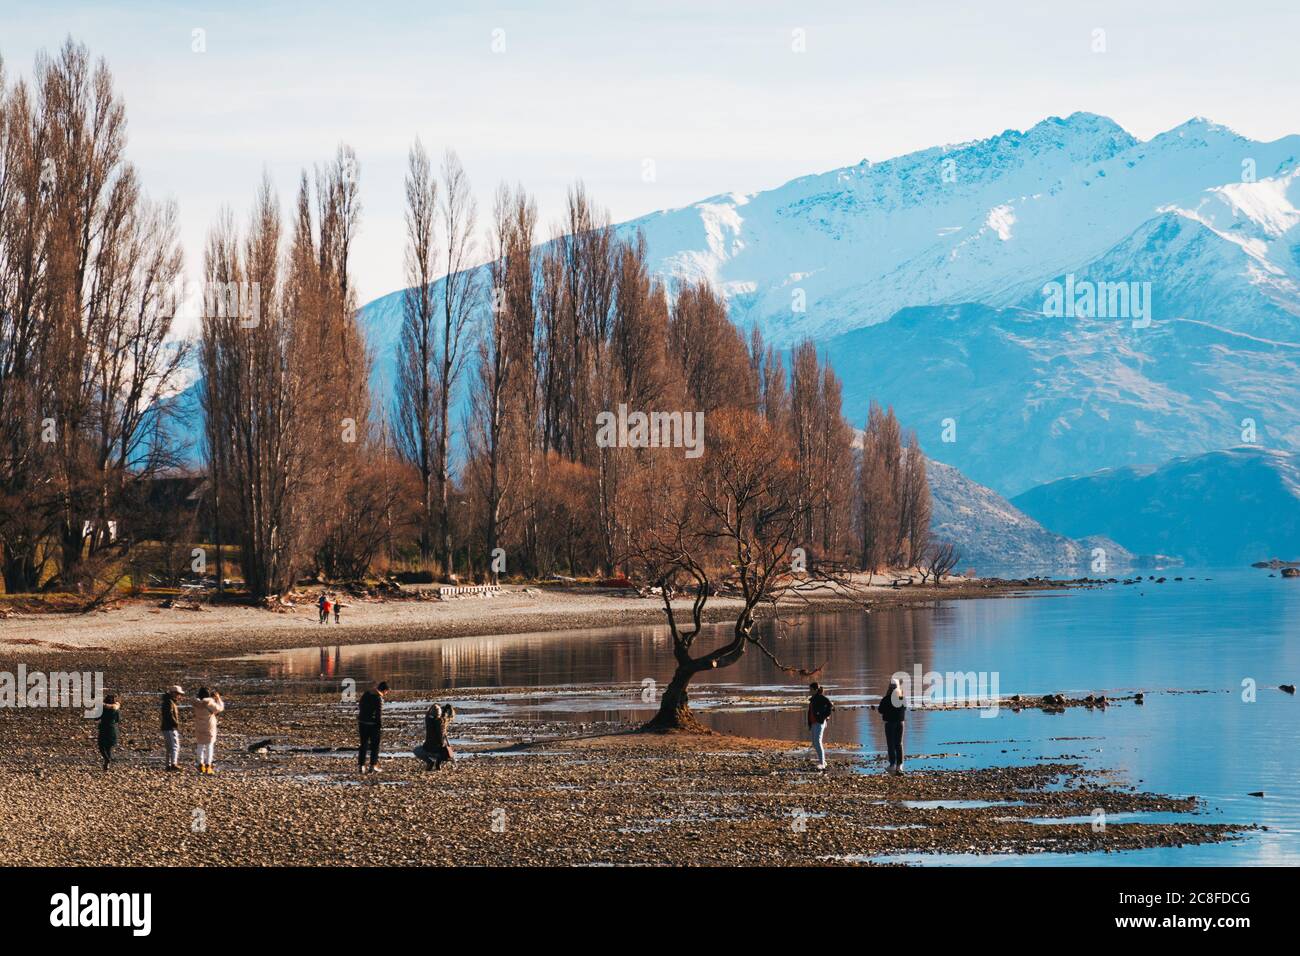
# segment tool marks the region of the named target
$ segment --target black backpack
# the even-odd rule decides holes
[[[823,724],[831,715],[834,709],[834,703],[822,693],[814,710],[814,719]]]

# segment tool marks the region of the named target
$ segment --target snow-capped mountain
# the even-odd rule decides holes
[[[1179,555],[1190,563],[1242,565],[1274,557],[1293,558],[1300,549],[1300,456],[1249,446],[1241,446],[1207,454],[1177,458],[1159,466],[1128,467],[1058,480],[1032,489],[1012,500],[1014,504],[1052,530],[1065,535],[1104,534],[1114,538],[1129,549]]]
[[[1260,144],[1200,118],[1141,143],[1106,117],[1078,113],[972,143],[930,149],[878,163],[869,162],[795,180],[777,188],[752,194],[729,194],[631,221],[623,229],[644,232],[655,265],[663,274],[708,278],[727,294],[737,323],[757,323],[773,341],[789,344],[805,337],[822,338],[887,320],[905,307],[970,302],[1001,306],[1021,304],[1049,279],[1093,265],[1114,265],[1127,248],[1140,253],[1165,231],[1181,232],[1194,254],[1200,243],[1215,245],[1211,281],[1254,286],[1291,316],[1300,315],[1300,180],[1300,135]],[[1155,285],[1156,316],[1176,317],[1162,300],[1186,287],[1163,288],[1162,265],[1179,265],[1175,243],[1172,262],[1150,258],[1119,262]]]
[[[1300,135],[1262,144],[1198,118],[1142,143],[1105,117],[1080,112],[978,141],[807,176],[765,192],[724,195],[623,223],[623,233],[644,232],[654,265],[664,276],[706,276],[727,294],[735,322],[760,325],[769,339],[786,345],[810,336],[826,351],[845,383],[845,414],[860,424],[870,397],[895,406],[904,424],[917,429],[927,453],[1006,495],[1069,474],[1210,451],[1238,443],[1248,418],[1264,445],[1300,451]],[[1132,317],[1045,316],[1046,287],[1125,283],[1145,293],[1146,328]],[[399,290],[364,307],[377,392],[390,402],[402,308]],[[957,422],[955,443],[939,439],[945,418]]]

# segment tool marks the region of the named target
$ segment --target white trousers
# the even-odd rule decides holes
[[[215,742],[210,743],[201,743],[196,745],[197,763],[204,766],[211,765],[213,762]]]
[[[178,764],[180,756],[180,751],[181,743],[179,730],[165,730],[163,732],[165,755],[165,761],[168,766]]]
[[[826,760],[823,740],[826,724],[814,722],[811,727],[811,739],[813,748],[817,758],[817,764],[819,768],[826,768]]]

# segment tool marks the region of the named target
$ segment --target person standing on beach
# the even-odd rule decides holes
[[[318,599],[318,623],[325,624],[328,622],[328,609],[329,603],[326,593],[323,589]]]
[[[884,725],[887,746],[888,762],[887,773],[896,775],[902,772],[904,759],[903,750],[903,738],[906,704],[901,691],[899,678],[891,678],[889,689],[882,698],[878,706]]]
[[[820,684],[815,682],[810,685],[810,698],[807,715],[808,723],[810,728],[812,745],[817,759],[817,770],[824,771],[827,766],[824,745],[824,733],[833,709],[833,704],[825,694]]]
[[[217,733],[217,716],[224,711],[225,705],[219,693],[203,687],[198,691],[198,698],[194,706],[195,735],[197,756],[196,763],[200,774],[212,774],[215,745]]]
[[[180,752],[179,713],[177,703],[183,694],[182,687],[173,684],[163,696],[161,702],[161,728],[164,741],[165,771],[177,771]]]
[[[359,773],[376,772],[380,769],[378,761],[382,726],[382,708],[384,696],[389,688],[386,682],[380,681],[374,688],[363,693],[359,701],[358,722],[359,737],[358,760]],[[369,753],[369,767],[365,760]]]
[[[103,769],[107,772],[112,761],[112,751],[118,742],[118,738],[120,715],[120,706],[115,695],[110,694],[106,696],[101,714],[98,720],[98,749],[103,761]]]
[[[334,622],[336,625],[340,623],[341,602],[339,600],[337,595],[334,595],[333,600],[333,606]]]

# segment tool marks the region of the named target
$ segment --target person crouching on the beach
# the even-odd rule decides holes
[[[903,768],[903,738],[906,704],[901,693],[899,680],[892,677],[888,690],[879,703],[878,708],[884,723],[888,757],[887,773],[894,774],[901,773]]]
[[[219,692],[210,691],[205,687],[200,689],[194,707],[195,735],[198,772],[202,774],[212,774],[215,745],[217,734],[217,718],[226,708]]]
[[[443,712],[439,704],[434,703],[427,710],[424,718],[425,734],[423,743],[414,749],[414,755],[424,762],[425,770],[439,770],[443,759],[443,751],[447,741]]]
[[[807,717],[811,733],[811,739],[817,762],[817,769],[825,771],[827,764],[824,746],[824,733],[833,709],[833,704],[824,693],[821,685],[815,682],[810,685],[810,698]]]
[[[163,696],[161,702],[161,728],[164,741],[165,771],[176,771],[180,769],[178,765],[181,743],[180,739],[178,702],[183,694],[182,687],[173,684]]]
[[[445,704],[442,709],[442,744],[436,763],[435,769],[439,769],[442,762],[453,762],[454,754],[450,744],[450,726],[455,716],[455,711],[453,705]]]
[[[358,757],[358,770],[362,773],[379,771],[379,755],[382,724],[382,708],[384,696],[389,688],[386,682],[380,681],[374,688],[363,693],[359,700],[358,721],[359,740]],[[369,768],[365,761],[369,754]]]
[[[120,719],[120,705],[115,695],[110,694],[105,697],[103,708],[98,721],[98,749],[103,761],[103,769],[108,770],[112,761],[112,751],[118,742],[118,726]]]

